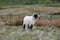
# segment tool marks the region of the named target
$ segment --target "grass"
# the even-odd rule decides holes
[[[46,20],[55,19],[60,19],[60,15],[41,15],[41,19],[48,19]],[[51,19],[51,17],[52,17],[52,18]]]
[[[40,26],[42,27],[37,27],[31,31],[26,32],[28,31],[23,31],[22,26],[4,26],[4,27],[0,29],[0,40],[29,40],[27,39],[32,40],[55,40],[59,39],[60,40],[59,38],[60,32],[59,33],[60,29],[58,28],[51,28]]]
[[[16,8],[20,8],[25,6],[23,5],[12,5],[8,6],[0,6],[1,9],[5,9]]]
[[[2,25],[4,26],[0,26],[0,40],[60,40],[60,28],[54,27],[50,27],[46,26],[48,27],[44,26],[41,26],[37,27],[31,31],[26,32],[28,31],[23,31],[23,30],[22,26],[6,26]],[[50,8],[56,10],[56,9],[59,10],[59,7],[49,7],[36,5],[27,5],[23,6],[6,6],[2,7],[7,9],[1,10],[0,11],[0,15],[1,13],[6,15],[7,14],[11,14],[9,13],[14,14],[23,14],[24,16],[30,13],[31,13],[31,11],[37,10],[42,11],[42,10],[47,8],[50,9]],[[50,21],[50,16],[45,14],[46,15],[41,15],[41,19],[49,19]],[[59,19],[60,17],[60,15],[53,15],[53,17],[52,15],[53,19]],[[32,9],[34,10],[29,10]]]
[[[52,15],[52,19],[59,19],[60,17],[60,15]]]
[[[58,26],[59,28],[60,24],[59,26],[60,22],[59,19],[60,21],[60,15],[42,15],[44,14],[40,15],[41,16],[40,19],[39,18],[36,24],[36,25],[40,25],[38,26],[43,25],[51,25]],[[2,21],[3,22],[5,22],[5,25],[18,25],[16,26],[24,24],[22,23],[23,21],[23,17],[26,15],[18,15],[14,16],[14,14],[11,18],[11,20],[9,15],[5,16],[7,15],[3,16]],[[52,18],[51,19],[51,17],[52,17]],[[1,22],[1,24],[2,24],[2,23]]]
[[[1,6],[0,13],[1,14],[11,14],[9,13],[14,14],[28,14],[26,13],[30,14],[28,13],[35,13],[33,12],[38,11],[40,15],[41,14],[48,14],[54,12],[52,13],[59,12],[60,8],[60,7],[50,7],[37,5],[12,5],[10,6]],[[56,12],[56,10],[57,10],[57,11]]]

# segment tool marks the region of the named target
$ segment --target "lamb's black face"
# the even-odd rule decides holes
[[[39,15],[35,14],[32,16],[36,19],[39,17],[37,16]]]

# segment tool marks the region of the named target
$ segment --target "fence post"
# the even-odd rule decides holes
[[[52,15],[50,15],[50,25],[52,21]],[[52,26],[51,24],[50,27]]]
[[[1,16],[1,21],[3,19],[3,15],[1,13],[0,18]]]
[[[20,19],[20,14],[18,15],[19,17],[18,18]]]
[[[11,25],[11,19],[13,15],[11,14],[9,14],[10,18],[10,27]]]
[[[41,18],[41,14],[39,18],[40,20]]]

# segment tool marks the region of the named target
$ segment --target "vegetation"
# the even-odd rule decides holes
[[[52,5],[52,4],[55,5],[55,4],[58,5],[55,3],[59,3],[58,6],[60,3],[59,4],[60,0],[0,0],[0,6],[3,5],[26,5],[37,4],[41,4]]]
[[[50,25],[50,24],[55,26],[59,26],[60,27],[60,23],[59,20],[60,20],[60,15],[49,15],[49,14],[52,14],[56,12],[56,14],[60,12],[60,8],[59,7],[47,7],[47,6],[40,6],[40,5],[20,5],[20,6],[4,6],[5,8],[8,8],[4,10],[1,10],[0,13],[2,13],[1,15],[4,17],[4,20],[3,20],[4,22],[8,22],[8,23],[6,23],[6,25],[14,25],[14,26],[17,25],[18,26],[18,25],[22,25],[23,17],[27,15],[31,15],[35,12],[39,13],[40,16],[41,16],[40,21],[37,22],[38,25],[43,25],[46,26],[46,25]],[[50,21],[54,21],[51,24]],[[4,15],[7,15],[7,16],[4,16]],[[11,21],[9,21],[11,19]],[[56,10],[58,10],[56,11]],[[19,17],[21,17],[19,18]],[[12,14],[12,15],[11,15]],[[15,16],[14,16],[15,15]],[[10,17],[10,18],[9,18]],[[11,18],[12,18],[12,19]]]
[[[31,31],[26,32],[28,31],[23,31],[22,27],[24,26],[2,26],[4,27],[0,26],[0,40],[29,40],[27,39],[32,40],[60,40],[60,29],[58,28],[57,28],[53,27],[55,28],[51,27],[49,28],[45,26],[46,27],[41,26],[37,26],[36,28]]]
[[[0,23],[0,40],[29,40],[27,39],[32,40],[60,40],[60,28],[57,27],[60,27],[60,15],[53,15],[54,14],[52,13],[57,13],[55,14],[60,13],[60,0],[0,0],[0,18],[1,16]],[[40,21],[39,19],[36,24],[38,26],[34,26],[36,27],[31,31],[28,30],[28,32],[23,30],[23,27],[22,29],[23,26],[21,26],[23,22],[23,17],[27,15],[32,15],[34,13],[36,12],[40,13],[38,14],[41,15]],[[49,25],[51,24],[55,26],[53,26]],[[52,21],[52,23],[48,23],[51,22]],[[52,15],[48,15],[51,14],[52,14]],[[12,16],[13,15],[15,16]],[[9,25],[11,26],[8,26]],[[46,26],[47,25],[49,26]]]

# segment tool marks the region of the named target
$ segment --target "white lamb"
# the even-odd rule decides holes
[[[25,30],[30,29],[31,31],[34,26],[35,22],[36,22],[38,17],[40,16],[36,14],[35,14],[31,16],[25,16],[23,20],[23,29],[27,29]]]

